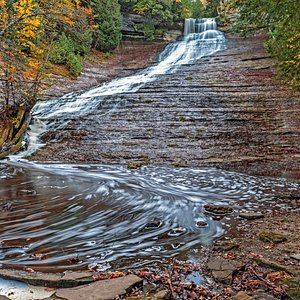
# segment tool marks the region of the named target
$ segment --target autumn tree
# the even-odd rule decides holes
[[[291,84],[296,87],[300,88],[300,17],[299,2],[296,0],[284,0],[280,1],[268,0],[263,1],[255,0],[237,0],[233,1],[230,1],[238,13],[236,14],[237,18],[233,28],[236,32],[245,33],[254,32],[259,29],[264,29],[268,32],[269,38],[265,45],[271,55],[277,59],[279,69],[282,73],[284,78]]]
[[[16,1],[6,0],[0,0],[0,130],[0,157],[10,152],[13,152],[19,149],[22,138],[27,128],[31,109],[36,102],[43,83],[43,77],[51,45],[57,34],[56,29],[65,25],[70,27],[74,26],[74,16],[78,5],[77,1],[67,0],[20,0]]]

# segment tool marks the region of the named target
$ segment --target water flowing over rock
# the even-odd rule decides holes
[[[142,71],[134,75],[114,80],[95,88],[81,94],[69,94],[61,98],[46,102],[41,102],[36,105],[33,113],[36,117],[35,119],[40,131],[40,124],[43,123],[48,127],[48,130],[56,130],[64,126],[70,121],[95,110],[100,106],[105,105],[105,101],[107,97],[120,95],[126,93],[135,93],[147,83],[152,82],[159,76],[170,73],[174,73],[181,65],[193,63],[202,57],[226,48],[226,41],[224,35],[220,31],[214,30],[214,37],[205,36],[205,31],[198,34],[187,34],[182,41],[169,44],[161,54],[157,64]],[[107,113],[111,114],[123,105],[123,100],[116,99]],[[215,24],[215,20],[209,19],[202,24]],[[38,148],[34,145],[31,149],[34,151]]]

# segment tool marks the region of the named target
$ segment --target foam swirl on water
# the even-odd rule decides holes
[[[40,165],[24,162],[1,164],[1,173],[0,203],[2,210],[0,217],[0,238],[2,245],[0,252],[0,263],[6,266],[21,267],[30,266],[35,269],[50,270],[74,268],[93,262],[101,263],[114,262],[121,259],[126,267],[132,263],[132,258],[151,260],[161,257],[170,257],[199,245],[207,245],[223,233],[222,224],[203,212],[205,204],[225,204],[237,209],[255,209],[275,204],[274,195],[281,190],[294,190],[298,188],[297,184],[277,179],[258,178],[214,169],[190,169],[146,168],[133,172],[120,167],[94,166]],[[82,261],[79,265],[71,261],[76,256]],[[200,220],[208,226],[198,226]]]

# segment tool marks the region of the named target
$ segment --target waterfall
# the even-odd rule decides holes
[[[29,148],[26,152],[19,154],[17,158],[23,157],[31,154],[44,145],[38,139],[39,135],[50,129],[53,130],[61,129],[73,119],[91,112],[103,102],[106,97],[124,93],[134,93],[147,83],[155,80],[160,76],[170,73],[176,72],[180,66],[197,62],[201,57],[209,55],[226,48],[226,41],[222,32],[216,30],[217,26],[215,19],[211,18],[207,19],[185,19],[184,39],[168,45],[161,54],[158,63],[139,72],[131,76],[115,79],[100,86],[81,93],[71,93],[61,98],[50,101],[37,103],[33,110],[33,124],[31,124]],[[115,110],[120,106],[115,101],[110,109]]]
[[[185,20],[184,35],[185,36],[186,36],[193,33],[200,33],[204,32],[208,30],[217,30],[217,24],[215,18],[202,18],[194,19],[190,18]]]

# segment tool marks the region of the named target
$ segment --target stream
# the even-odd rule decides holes
[[[210,55],[226,48],[226,41],[222,32],[217,31],[215,19],[187,19],[184,38],[180,41],[168,45],[161,54],[158,63],[132,76],[116,79],[88,91],[68,94],[61,98],[37,103],[33,111],[33,120],[30,127],[27,150],[10,157],[9,161],[1,161],[0,166],[0,264],[4,267],[22,269],[31,268],[37,271],[57,272],[66,270],[84,269],[88,264],[97,263],[102,271],[112,268],[132,268],[155,263],[187,252],[198,247],[206,247],[225,232],[227,227],[234,223],[235,213],[220,219],[206,212],[204,206],[208,204],[230,206],[236,211],[267,211],[287,206],[276,197],[281,194],[297,191],[300,183],[286,180],[252,176],[210,168],[190,168],[144,167],[138,170],[129,170],[121,166],[92,165],[46,164],[31,162],[25,159],[44,145],[39,137],[49,131],[63,130],[71,121],[98,108],[111,96],[124,93],[134,93],[146,84],[172,72],[180,72],[180,65],[196,63],[201,57]],[[108,109],[99,111],[98,122],[107,114],[117,112],[122,103],[115,97]]]

